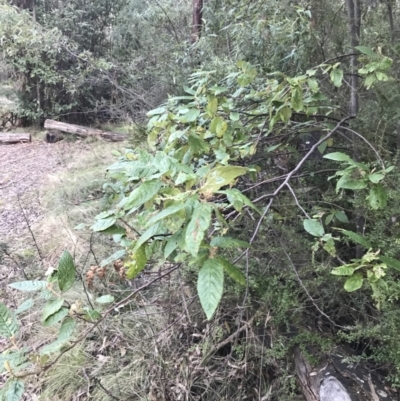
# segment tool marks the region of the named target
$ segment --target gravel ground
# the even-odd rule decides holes
[[[8,243],[14,238],[26,236],[29,232],[28,224],[33,225],[39,221],[43,213],[41,202],[41,190],[46,183],[49,174],[63,167],[63,156],[73,144],[61,141],[55,144],[48,144],[43,141],[38,140],[33,142],[24,144],[4,145],[0,146],[0,242]]]

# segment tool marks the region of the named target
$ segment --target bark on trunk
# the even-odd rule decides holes
[[[351,91],[349,109],[349,115],[355,117],[357,114],[359,109],[358,92],[358,78],[357,73],[358,65],[358,61],[355,47],[359,46],[360,40],[361,9],[360,0],[347,0],[348,16],[348,21],[350,38],[351,46],[353,54],[350,60],[351,73],[350,80]]]
[[[193,44],[194,43],[198,41],[201,35],[202,23],[202,18],[203,0],[193,0],[193,11],[192,32],[192,36],[191,40]]]
[[[18,143],[31,142],[31,134],[29,133],[0,133],[0,143],[9,144]]]
[[[98,136],[104,139],[115,142],[116,141],[123,141],[127,139],[126,135],[120,133],[105,131],[97,129],[91,128],[70,124],[60,122],[47,119],[44,124],[45,129],[51,130],[55,130],[79,136],[84,138],[92,136]]]

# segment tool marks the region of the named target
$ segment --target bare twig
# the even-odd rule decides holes
[[[20,199],[20,195],[18,193],[17,197],[18,203],[23,216],[33,240],[39,256],[42,262],[43,262],[44,259],[43,258],[35,236],[32,230],[27,216],[22,206]]]

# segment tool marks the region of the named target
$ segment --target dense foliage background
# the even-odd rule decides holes
[[[40,354],[36,369],[47,371],[40,391],[49,399],[64,399],[55,364],[59,354],[70,359],[79,343],[85,350],[73,359],[80,367],[89,355],[97,355],[91,343],[98,327],[117,326],[122,338],[133,347],[126,357],[126,346],[108,351],[115,362],[110,368],[91,366],[106,384],[96,388],[97,399],[280,400],[298,399],[300,392],[292,375],[293,347],[300,347],[314,362],[336,346],[347,350],[349,362],[362,363],[387,377],[392,388],[400,387],[399,286],[400,256],[399,227],[399,51],[398,2],[394,0],[301,1],[209,0],[202,4],[202,26],[192,27],[198,1],[178,0],[57,1],[49,0],[4,1],[0,2],[1,65],[5,65],[0,90],[13,92],[16,97],[16,112],[24,124],[40,124],[47,118],[87,124],[120,123],[140,127],[128,148],[116,154],[119,160],[108,168],[108,182],[101,188],[105,198],[91,229],[110,238],[110,247],[86,274],[86,283],[101,305],[111,303],[110,309],[95,308],[86,297],[60,295],[73,287],[78,263],[66,251],[48,282],[31,279],[12,288],[25,291],[42,291],[50,299],[44,307],[43,324],[60,326],[57,340]],[[13,363],[8,362],[9,383],[3,392],[22,393],[28,352],[20,344]],[[14,342],[18,329],[11,311],[3,305],[3,335]],[[128,374],[117,384],[112,380],[122,362],[134,370],[136,387],[129,386]],[[133,300],[145,311],[146,319],[132,319],[128,305]],[[104,278],[106,267],[111,267],[105,283],[93,285],[95,277]],[[147,130],[147,142],[137,146],[137,137]],[[143,286],[142,299],[129,285]],[[159,285],[149,289],[153,273]],[[131,338],[123,320],[136,333]],[[148,343],[157,349],[149,356]],[[151,383],[140,383],[149,374]],[[160,320],[151,316],[158,309]],[[135,360],[136,369],[126,360]]]

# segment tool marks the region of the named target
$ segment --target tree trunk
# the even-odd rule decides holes
[[[194,43],[198,41],[201,35],[202,23],[202,18],[203,0],[193,0],[193,14],[192,29],[192,33],[191,42]]]
[[[351,56],[350,63],[351,70],[350,73],[350,91],[351,89],[349,108],[349,115],[355,117],[358,113],[359,108],[358,91],[358,78],[357,73],[358,65],[358,61],[355,47],[359,46],[360,40],[361,9],[360,0],[347,0],[348,16],[348,20],[350,39],[351,46],[353,55]]]
[[[98,136],[104,139],[115,142],[116,141],[123,141],[127,139],[126,135],[120,133],[105,131],[97,129],[86,127],[70,124],[60,122],[47,119],[44,124],[45,129],[51,130],[55,130],[79,136],[84,138],[92,136]]]
[[[0,143],[9,144],[18,143],[31,142],[31,134],[29,133],[0,133]]]

